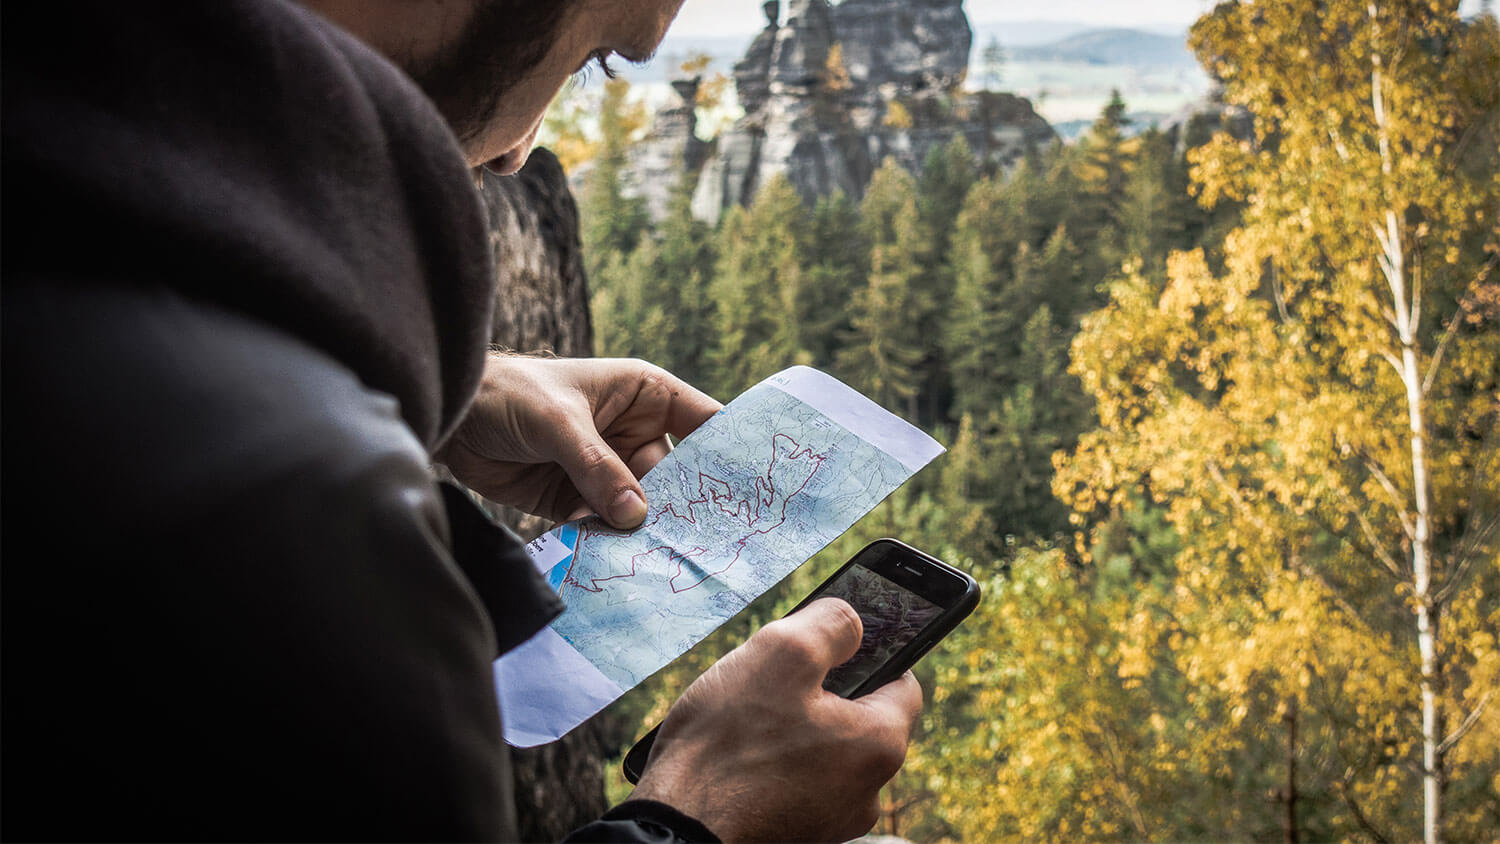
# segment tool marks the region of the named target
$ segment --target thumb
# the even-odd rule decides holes
[[[557,451],[557,460],[569,477],[587,505],[615,528],[628,529],[640,525],[645,519],[647,507],[643,490],[619,455],[607,445],[597,431],[591,425],[574,427],[560,438],[562,442]]]
[[[845,662],[854,656],[862,640],[863,626],[859,615],[846,601],[835,597],[822,597],[793,613],[766,626],[762,631],[785,651],[785,656],[779,660],[784,672],[804,674],[819,686],[829,670]]]

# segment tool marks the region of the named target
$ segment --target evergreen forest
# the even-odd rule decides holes
[[[979,610],[918,667],[927,703],[906,767],[885,791],[879,831],[919,841],[1090,840],[1493,841],[1500,827],[1500,202],[1500,31],[1492,14],[1461,18],[1457,0],[1289,0],[1222,3],[1193,26],[1189,43],[1231,103],[1253,116],[1253,134],[1238,138],[1207,124],[1173,133],[1130,131],[1118,96],[1079,140],[1038,151],[1012,168],[985,167],[961,139],[936,149],[916,173],[885,163],[862,195],[804,200],[783,177],[770,180],[712,227],[692,217],[687,183],[655,222],[620,182],[640,111],[622,80],[609,83],[580,204],[597,354],[647,358],[725,401],[786,365],[820,367],[933,434],[949,452],[747,612],[614,707],[638,735],[715,658],[783,612],[870,539],[892,535],[973,572],[986,593]]]

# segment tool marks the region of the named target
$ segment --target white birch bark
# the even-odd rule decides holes
[[[1413,513],[1407,514],[1412,526],[1412,580],[1419,651],[1422,743],[1423,839],[1426,844],[1441,842],[1442,822],[1441,786],[1443,769],[1441,704],[1437,697],[1440,667],[1437,655],[1438,634],[1437,611],[1432,590],[1432,564],[1430,544],[1431,514],[1424,406],[1426,391],[1419,364],[1418,332],[1421,306],[1421,291],[1409,287],[1404,259],[1405,249],[1397,210],[1389,207],[1385,210],[1384,231],[1378,225],[1373,228],[1381,249],[1379,264],[1390,288],[1395,326],[1400,347],[1400,357],[1391,361],[1405,387],[1413,478]],[[1389,191],[1392,165],[1387,116],[1384,103],[1382,58],[1378,49],[1372,53],[1371,96],[1385,186]],[[1370,2],[1368,9],[1376,45],[1380,35],[1376,3]]]

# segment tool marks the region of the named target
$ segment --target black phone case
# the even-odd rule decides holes
[[[858,698],[894,680],[913,666],[977,607],[980,597],[978,585],[969,575],[940,560],[895,539],[883,538],[874,541],[859,552],[827,578],[787,614],[793,614],[822,595],[826,586],[835,580],[869,550],[883,543],[891,544],[962,579],[967,585],[962,597],[935,619],[930,629],[931,635],[915,639],[899,651],[848,695],[849,699]],[[637,783],[649,760],[649,756],[660,727],[659,723],[635,743],[622,761],[622,772],[631,785]]]

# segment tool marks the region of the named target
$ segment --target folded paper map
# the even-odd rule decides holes
[[[765,380],[737,398],[684,440],[641,480],[649,504],[646,522],[631,532],[618,531],[594,517],[566,523],[528,545],[533,560],[568,606],[550,626],[494,664],[507,742],[522,748],[556,740],[696,644],[832,541],[943,450],[934,440],[830,376],[808,367],[793,367]]]

